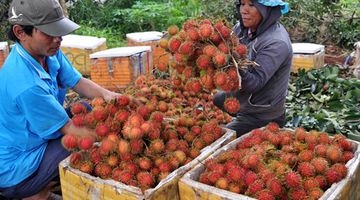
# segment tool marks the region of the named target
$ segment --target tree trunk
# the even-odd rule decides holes
[[[61,6],[63,9],[64,14],[66,17],[70,17],[68,15],[67,5],[66,7],[65,0],[59,0],[59,2]]]

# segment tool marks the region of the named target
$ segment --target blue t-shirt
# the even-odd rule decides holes
[[[81,74],[75,69],[61,51],[58,51],[56,55],[48,57],[46,61],[50,72],[48,74],[37,61],[17,42],[13,48],[7,59],[0,70],[0,187],[3,188],[13,186],[19,183],[28,177],[38,169],[47,145],[48,140],[59,138],[62,134],[58,131],[70,120],[62,105],[64,101],[66,88],[75,86],[81,78]]]

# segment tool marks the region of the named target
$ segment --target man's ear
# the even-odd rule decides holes
[[[15,36],[20,40],[18,41],[24,41],[26,36],[26,34],[23,29],[22,26],[18,25],[14,25],[13,28],[13,32]]]

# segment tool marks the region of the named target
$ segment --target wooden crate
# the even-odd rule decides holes
[[[133,82],[139,75],[143,74],[147,74],[152,72],[151,56],[151,46],[137,46],[135,47],[123,47],[110,49],[98,52],[90,55],[91,61],[91,69],[90,76],[92,80],[105,88],[110,90],[117,91],[122,89]]]
[[[66,56],[75,68],[81,73],[86,76],[90,76],[90,67],[91,63],[89,55],[93,53],[107,49],[106,38],[99,38],[90,36],[72,35],[71,34],[63,37],[63,40],[61,44],[61,49]]]
[[[5,60],[9,53],[9,49],[8,44],[7,42],[0,42],[0,68],[1,68],[3,64],[5,61]]]
[[[314,44],[310,43],[294,43],[293,46],[293,53],[292,68],[292,72],[297,73],[299,69],[303,69],[308,70],[315,68],[319,68],[324,66],[325,51],[323,45]]]
[[[151,46],[152,51],[152,55],[153,65],[157,66],[159,62],[168,63],[170,57],[170,53],[166,52],[165,49],[161,48],[158,44],[159,41],[163,35],[163,33],[154,31],[149,31],[151,32],[140,32],[130,33],[126,34],[126,35],[128,46]]]
[[[207,147],[203,148],[200,155],[189,163],[175,170],[164,179],[154,188],[146,190],[144,193],[139,188],[126,185],[122,183],[111,180],[103,180],[97,177],[91,176],[69,166],[69,158],[67,158],[59,164],[59,170],[63,200],[80,200],[87,199],[100,200],[115,199],[138,200],[142,199],[153,200],[176,200],[180,199],[178,188],[178,181],[184,174],[205,159],[219,148],[230,142],[236,138],[236,132],[225,128],[226,132],[223,136]]]
[[[205,169],[205,165],[197,165],[197,166],[185,174],[179,181],[180,200],[210,200],[214,199],[221,200],[233,200],[237,199],[242,200],[255,200],[255,199],[244,195],[235,193],[208,185],[202,183],[197,181],[200,175]],[[340,200],[360,199],[360,154],[360,143],[356,141],[350,140],[352,144],[354,151],[354,158],[349,161],[346,165],[348,168],[348,173],[346,177],[339,182],[334,184],[326,190],[320,200],[329,200],[342,199]],[[222,153],[232,149],[235,149],[237,144],[245,138],[249,136],[252,133],[247,133],[217,150],[217,151],[208,157],[203,163],[210,159],[215,158]]]
[[[339,55],[335,55],[325,54],[324,60],[325,64],[335,65],[337,64],[341,65],[344,64],[348,55],[347,53],[343,53]]]

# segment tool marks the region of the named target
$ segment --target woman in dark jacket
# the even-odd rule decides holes
[[[227,127],[236,131],[238,136],[260,127],[264,126],[270,122],[275,122],[282,126],[285,124],[285,100],[287,93],[289,79],[290,75],[292,58],[292,45],[288,34],[284,27],[278,22],[282,14],[288,12],[288,4],[279,0],[270,0],[266,1],[256,0],[243,0],[237,1],[236,5],[239,15],[239,19],[233,30],[239,38],[241,43],[246,44],[248,49],[248,58],[258,64],[247,70],[240,70],[240,74],[242,78],[242,88],[237,91],[229,93],[220,92],[215,95],[214,104],[223,110],[224,99],[229,96],[234,96],[240,101],[241,107],[234,120],[227,125]]]

